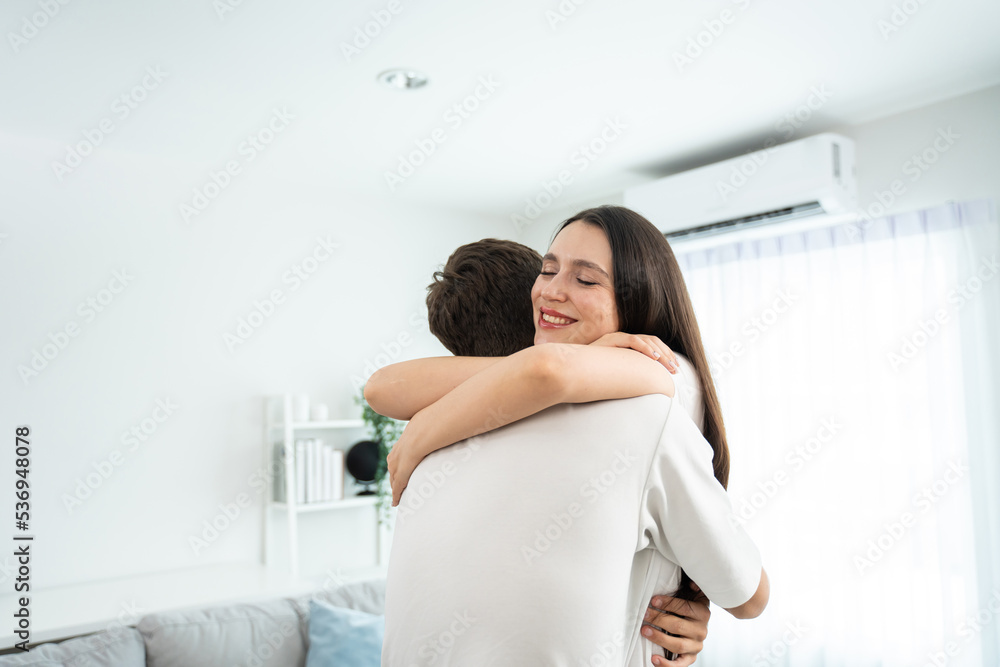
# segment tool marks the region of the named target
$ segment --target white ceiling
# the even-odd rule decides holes
[[[1000,4],[994,0],[894,0],[687,2],[556,0],[477,4],[455,0],[406,0],[326,3],[307,0],[185,0],[158,4],[118,1],[68,3],[15,54],[9,35],[40,8],[36,0],[7,0],[0,12],[8,43],[0,49],[0,132],[67,144],[108,115],[113,100],[141,81],[147,66],[159,66],[169,75],[108,138],[104,155],[140,155],[186,164],[199,173],[224,165],[248,133],[265,126],[275,107],[288,109],[296,119],[268,154],[286,178],[330,189],[438,205],[508,217],[541,191],[541,183],[568,169],[573,181],[561,197],[563,204],[616,192],[627,185],[757,148],[768,137],[785,140],[781,119],[809,101],[811,89],[823,89],[829,96],[794,137],[885,116],[1000,82]],[[446,139],[412,176],[391,192],[383,175],[439,127]],[[376,74],[397,65],[417,68],[431,77],[428,87],[408,93],[378,87]],[[448,109],[474,92],[483,76],[499,84],[458,127],[444,116]],[[585,170],[576,152],[615,118],[625,128]],[[349,62],[341,47],[379,11],[392,20]],[[679,69],[675,54],[719,18],[728,18],[695,61]],[[50,172],[51,153],[27,168]],[[884,34],[894,14],[900,29]],[[550,25],[560,6],[566,19]],[[235,5],[220,18],[217,6]]]

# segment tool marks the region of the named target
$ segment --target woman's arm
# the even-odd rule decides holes
[[[364,389],[365,400],[377,413],[399,420],[410,420],[416,413],[432,404],[477,373],[504,359],[504,357],[434,357],[395,363],[378,370],[368,380]]]
[[[388,464],[393,493],[393,505],[397,504],[413,469],[428,454],[456,442],[503,426],[560,403],[576,403],[660,393],[673,397],[674,385],[670,372],[657,361],[631,350],[618,347],[548,343],[525,349],[490,366],[466,380],[433,404],[416,413],[389,454]]]
[[[366,401],[377,413],[396,419],[406,421],[411,419],[413,415],[435,402],[477,373],[501,361],[505,357],[433,357],[402,362],[386,366],[376,371],[367,382],[364,391]],[[604,335],[591,345],[633,349],[659,361],[673,372],[678,370],[676,355],[655,336],[615,332]],[[613,373],[613,369],[602,367],[599,371]],[[598,395],[593,398],[576,401],[597,400],[604,397]]]

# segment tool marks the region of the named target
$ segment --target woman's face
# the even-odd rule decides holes
[[[535,329],[535,345],[550,342],[588,344],[608,333],[618,331],[618,319],[612,275],[612,252],[604,231],[600,227],[581,221],[571,223],[558,233],[543,260],[542,272],[537,278],[531,291]]]

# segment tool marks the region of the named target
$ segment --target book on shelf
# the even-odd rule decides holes
[[[289,491],[286,480],[286,470],[289,465],[293,466],[295,494],[297,504],[305,504],[340,500],[344,499],[345,477],[345,464],[343,451],[317,438],[296,439],[290,446],[288,451],[283,443],[275,443],[273,450],[274,491],[273,498],[275,502],[286,502]]]
[[[284,502],[286,495],[285,460],[287,454],[285,446],[281,443],[277,443],[273,446],[272,453],[272,461],[271,472],[273,476],[273,493],[272,500],[275,502]]]
[[[321,473],[321,478],[320,483],[322,491],[322,496],[327,500],[332,499],[332,472],[331,468],[332,462],[332,448],[325,446],[321,450],[321,465],[320,469]]]
[[[318,482],[321,473],[320,460],[321,442],[317,439],[308,439],[306,443],[308,455],[307,466],[307,481],[306,502],[310,503],[321,501],[321,494]]]
[[[344,499],[345,478],[345,456],[343,450],[331,447],[331,464],[330,468],[331,474],[331,500],[340,500]]]
[[[307,472],[308,463],[307,456],[307,442],[304,440],[296,440],[295,445],[296,503],[307,503],[307,481],[308,477]]]

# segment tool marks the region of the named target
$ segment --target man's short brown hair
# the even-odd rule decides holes
[[[489,238],[462,246],[450,256],[442,270],[435,272],[426,300],[430,330],[450,352],[458,356],[506,356],[532,345],[535,331],[530,293],[535,280],[541,271],[542,258],[535,250],[516,242]]]

